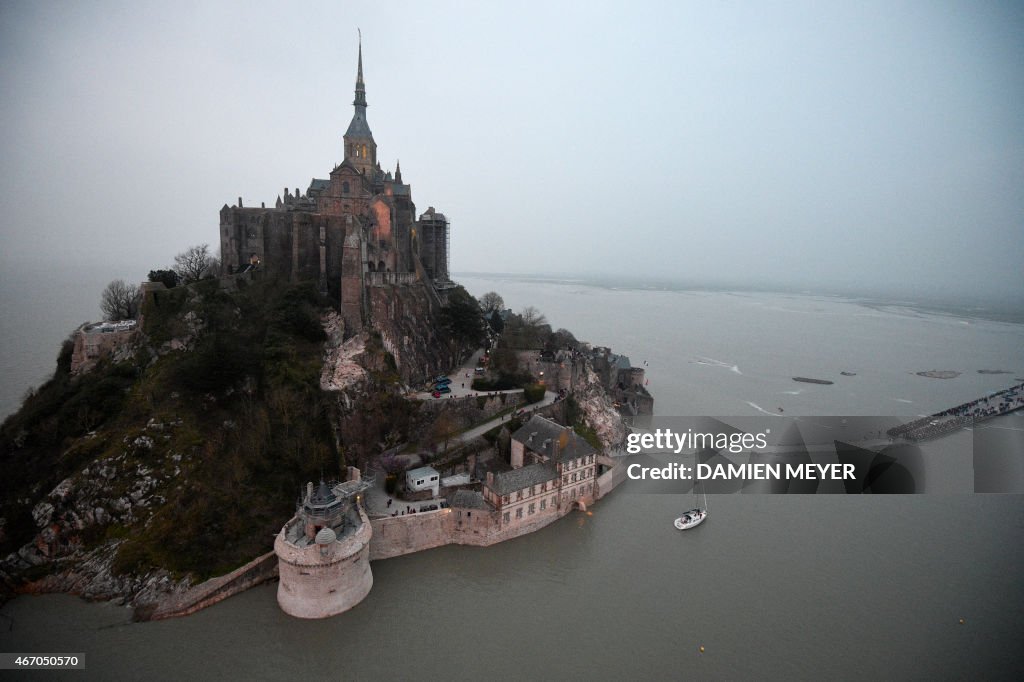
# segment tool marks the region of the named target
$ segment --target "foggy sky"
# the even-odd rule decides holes
[[[789,2],[492,3],[3,3],[0,7],[1,262],[38,263],[38,267],[110,263],[111,275],[140,279],[192,243],[218,244],[218,209],[242,196],[245,206],[272,205],[284,187],[303,189],[342,160],[342,136],[352,115],[358,27],[362,28],[368,119],[385,169],[400,161],[419,213],[434,205],[452,220],[451,270],[626,275],[728,283],[887,287],[912,293],[954,291],[995,297],[1024,292],[1024,16],[1021,3],[947,2]]]

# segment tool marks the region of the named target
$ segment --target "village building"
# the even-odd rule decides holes
[[[406,472],[406,489],[410,492],[417,492],[429,490],[434,498],[439,494],[440,482],[440,476],[437,470],[429,466],[425,466],[410,470]]]
[[[533,521],[541,517],[560,516],[573,507],[585,509],[594,499],[597,464],[597,451],[570,427],[562,426],[543,416],[535,415],[511,436],[510,470],[488,473],[482,491],[482,498],[496,510],[498,523],[503,528]]]

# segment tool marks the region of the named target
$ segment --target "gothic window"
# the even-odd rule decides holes
[[[368,264],[368,268],[369,272],[374,272],[375,270],[375,266],[373,262],[369,262]]]
[[[367,148],[365,144],[363,145],[362,146],[362,156],[363,158],[367,158]]]
[[[510,522],[510,513],[506,511],[503,515],[503,522],[507,524],[508,523]]]
[[[522,507],[518,507],[516,511],[516,517],[517,519],[521,519],[523,515],[523,511]]]
[[[347,195],[350,191],[350,185],[348,181],[344,181],[342,184],[342,192]]]

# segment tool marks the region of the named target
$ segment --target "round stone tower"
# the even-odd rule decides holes
[[[369,485],[360,479],[358,470],[350,469],[350,481],[332,485],[322,482],[316,488],[309,482],[295,515],[282,529],[275,541],[275,549],[279,562],[278,602],[282,609],[290,615],[302,618],[323,618],[339,614],[355,606],[369,593],[373,583],[369,560],[369,546],[372,530],[359,502],[359,493]]]

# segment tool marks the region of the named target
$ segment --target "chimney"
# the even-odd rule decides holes
[[[311,500],[313,495],[313,485],[312,481],[307,483],[306,497],[306,501]]]
[[[486,475],[486,484],[488,488],[493,490],[494,484],[494,475],[492,471],[488,471]]]
[[[242,197],[240,196],[239,195],[238,202],[238,207],[241,208],[243,207]]]

